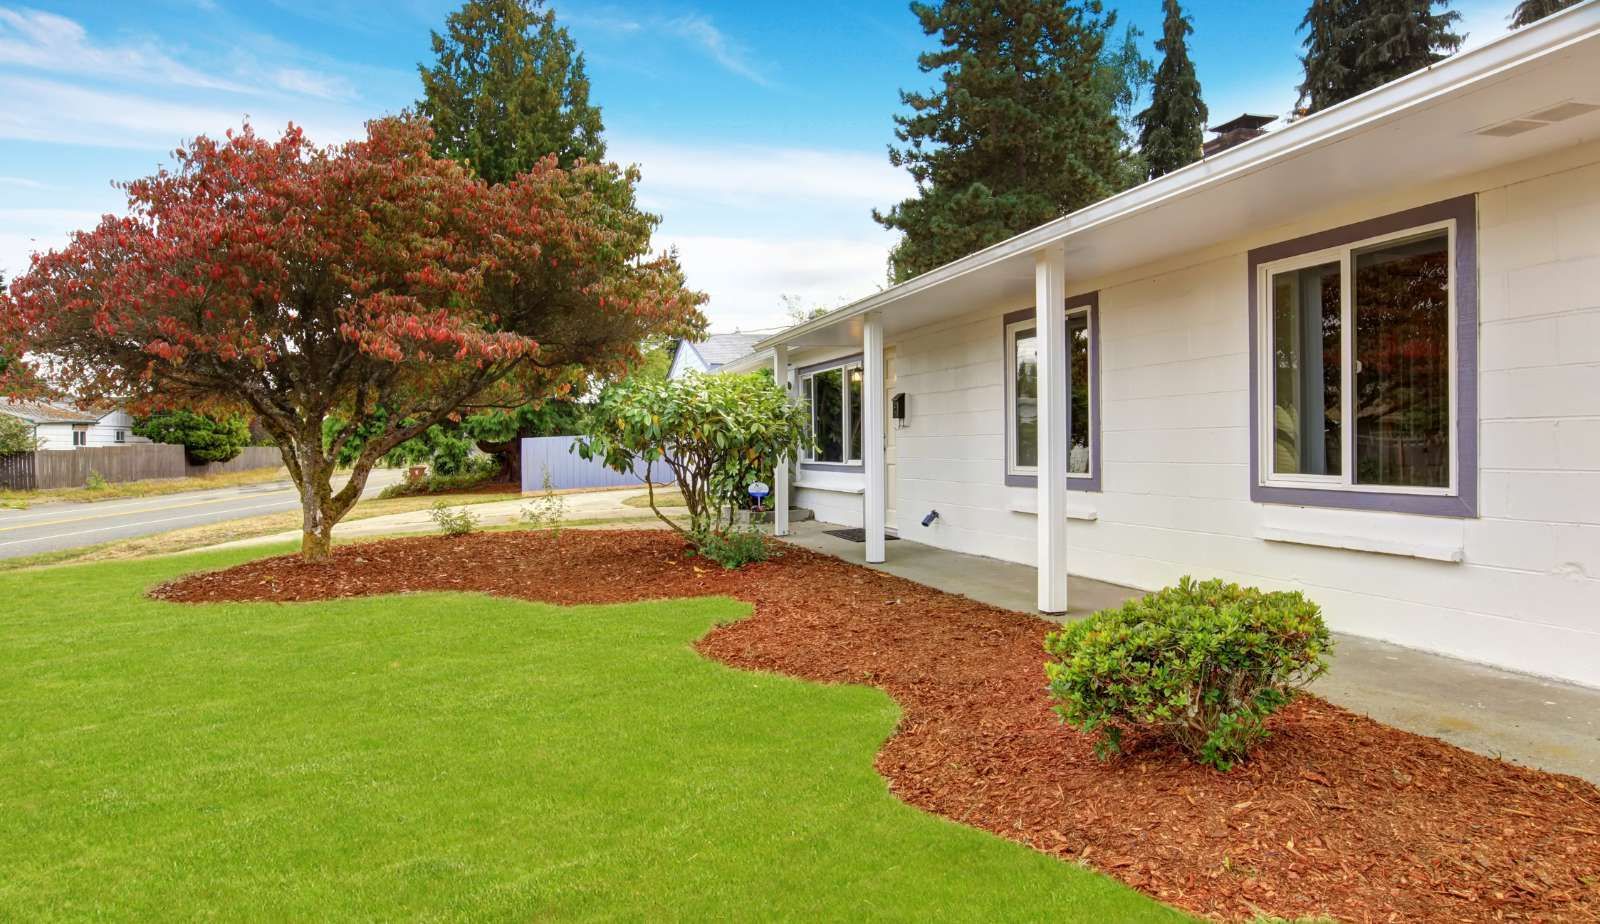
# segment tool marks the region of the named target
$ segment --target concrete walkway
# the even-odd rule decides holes
[[[1543,680],[1355,636],[1337,634],[1330,671],[1312,686],[1313,692],[1341,706],[1399,728],[1449,741],[1465,749],[1600,783],[1600,690]],[[996,606],[1035,613],[1035,572],[1033,567],[941,550],[906,539],[887,544],[887,563],[869,567]],[[1138,590],[1075,576],[1069,579],[1070,619],[1082,617],[1140,594]],[[796,523],[788,542],[862,564],[864,545],[827,535],[828,523]]]
[[[641,527],[657,521],[650,508],[629,506],[623,502],[644,492],[639,487],[562,493],[565,519],[569,521],[640,521],[627,524],[631,527]],[[335,526],[333,535],[336,541],[387,536],[438,532],[429,509],[341,522]],[[467,510],[476,517],[480,527],[500,526],[520,522],[522,511],[537,497],[510,495],[507,500],[465,505],[452,509]],[[249,547],[299,540],[301,536],[299,529],[280,533],[232,541],[193,551]]]

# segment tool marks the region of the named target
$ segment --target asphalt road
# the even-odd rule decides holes
[[[24,510],[0,509],[0,560],[138,537],[182,528],[299,509],[298,493],[288,481],[283,482],[167,495],[156,497],[86,503],[43,503]],[[365,492],[369,497],[400,477],[400,471],[379,470],[372,473]]]

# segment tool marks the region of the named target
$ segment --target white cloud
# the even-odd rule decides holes
[[[37,181],[23,177],[9,176],[0,176],[0,185],[4,185],[24,188],[29,189],[42,190],[48,188],[46,185]]]
[[[715,331],[766,329],[786,325],[782,295],[799,295],[802,304],[835,306],[873,292],[885,281],[887,253],[894,240],[886,232],[863,238],[729,237],[709,235],[660,235],[658,246],[676,246],[690,286],[708,292],[712,299],[704,309]]]
[[[0,75],[0,93],[9,103],[0,113],[0,138],[165,151],[198,134],[220,136],[226,129],[238,127],[247,117],[264,134],[277,134],[292,120],[288,115],[273,111],[255,111],[171,102],[139,95],[96,90],[45,80]],[[363,130],[358,118],[336,118],[315,122],[294,118],[318,144],[331,144],[361,135]]]
[[[65,245],[73,231],[89,229],[99,224],[102,215],[94,211],[45,208],[0,208],[0,226],[5,229],[0,235],[0,273],[11,279],[28,269],[31,253],[58,248]]]
[[[609,143],[610,157],[639,165],[643,175],[642,191],[645,196],[757,208],[775,199],[860,206],[862,218],[873,205],[886,206],[914,193],[914,185],[905,171],[892,167],[884,156],[857,151],[733,145],[688,145],[620,138]]]
[[[719,29],[710,18],[700,14],[690,14],[663,22],[665,29],[697,45],[724,68],[762,86],[770,86],[768,78],[749,58],[744,48]]]
[[[357,95],[353,84],[343,77],[296,68],[282,68],[273,73],[273,80],[276,86],[291,93],[331,100],[345,100],[354,99]]]
[[[86,76],[249,93],[248,86],[217,78],[183,64],[151,44],[112,46],[100,46],[90,40],[84,28],[74,20],[44,11],[0,7],[0,64]]]

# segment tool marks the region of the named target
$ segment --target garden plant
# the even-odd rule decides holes
[[[735,538],[737,513],[751,483],[769,476],[775,466],[795,457],[807,439],[805,407],[794,403],[765,375],[751,374],[692,375],[669,381],[630,379],[605,390],[589,419],[588,438],[573,447],[584,459],[599,458],[616,472],[633,472],[638,459],[646,462],[652,509],[663,522],[692,541],[700,552],[731,568],[765,555],[761,538]],[[653,473],[663,466],[674,473],[690,523],[682,526],[660,510],[654,502]]]
[[[1266,592],[1216,580],[1199,582],[1185,576],[1178,585],[1099,613],[1047,636],[1045,647],[1052,659],[1045,665],[1059,714],[1070,724],[1096,736],[1096,750],[1102,757],[1117,753],[1127,732],[1152,732],[1171,740],[1202,763],[1226,772],[1268,734],[1266,719],[1289,702],[1297,690],[1324,673],[1332,639],[1316,605],[1297,592]]]

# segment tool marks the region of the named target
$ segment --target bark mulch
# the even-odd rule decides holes
[[[331,565],[308,566],[289,556],[181,579],[152,593],[172,601],[295,601],[422,590],[477,591],[571,605],[724,594],[754,604],[753,617],[715,630],[697,644],[701,653],[733,665],[821,681],[877,685],[901,703],[904,719],[875,762],[896,796],[913,805],[1104,871],[1161,900],[1215,919],[1328,915],[1351,921],[1600,920],[1600,790],[1586,782],[1479,756],[1434,739],[1399,731],[1306,694],[1273,720],[1273,735],[1252,761],[1224,775],[1195,765],[1160,744],[1147,743],[1108,763],[1097,761],[1086,738],[1057,720],[1046,695],[1041,645],[1048,623],[793,547],[772,561],[731,573],[685,555],[673,534],[639,531],[572,531],[553,544],[547,534],[520,532],[401,539],[339,548]]]

